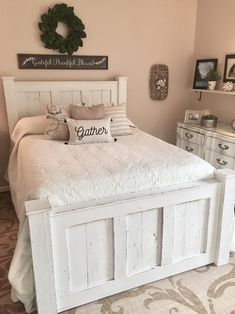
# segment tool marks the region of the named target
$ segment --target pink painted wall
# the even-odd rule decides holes
[[[226,54],[235,54],[235,41],[234,37],[235,31],[235,21],[234,17],[235,7],[235,0],[229,0],[224,1],[218,0],[198,0],[198,7],[195,42],[195,59],[206,58],[218,58],[218,69],[222,77],[224,72],[224,63]],[[220,121],[230,123],[231,120],[235,118],[235,98],[231,96],[204,94],[201,102],[197,102],[197,95],[192,94],[191,108],[200,110],[201,109],[209,109],[213,114],[217,115]],[[222,81],[220,81],[218,87],[220,90],[222,87]],[[193,79],[193,70],[192,72],[192,81]]]
[[[174,143],[176,122],[181,119],[190,99],[189,92],[193,54],[197,4],[197,0],[150,0],[146,1],[134,0],[98,0],[72,0],[64,2],[75,7],[75,12],[84,22],[88,37],[84,41],[84,47],[79,50],[79,54],[92,55],[109,55],[109,71],[103,71],[19,70],[17,64],[16,53],[52,53],[54,52],[44,48],[39,38],[39,31],[37,27],[41,14],[57,2],[50,0],[0,0],[0,38],[1,44],[0,67],[0,76],[7,75],[14,76],[18,79],[37,80],[88,80],[110,79],[117,75],[128,76],[128,115],[141,129],[165,140]],[[167,100],[160,102],[152,101],[149,96],[148,86],[149,72],[151,65],[156,63],[163,63],[169,65],[170,75],[170,86]],[[0,82],[0,186],[7,184],[2,180],[8,158],[8,136],[5,107],[2,85]]]

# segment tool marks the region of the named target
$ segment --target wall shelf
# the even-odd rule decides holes
[[[220,94],[224,95],[235,96],[235,91],[227,92],[220,90],[216,90],[212,91],[208,90],[204,89],[206,90],[200,89],[192,89],[190,90],[196,93],[200,93],[199,94],[198,102],[199,101],[202,99],[202,95],[203,93],[214,94]]]

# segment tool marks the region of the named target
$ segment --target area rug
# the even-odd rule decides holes
[[[230,264],[219,267],[212,265],[178,275],[112,296],[68,311],[63,312],[63,314],[148,314],[174,314],[178,313],[191,314],[235,314],[235,256],[231,256]],[[10,298],[10,286],[7,279],[7,274],[17,238],[18,223],[14,212],[9,193],[0,193],[0,314],[9,314],[16,313],[25,314],[24,308],[20,302],[13,304]]]

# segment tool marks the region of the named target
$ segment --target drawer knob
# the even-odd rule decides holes
[[[193,138],[193,134],[192,134],[188,132],[184,134],[186,135],[185,136],[188,138]]]
[[[221,144],[218,144],[219,148],[223,150],[228,150],[229,149],[229,145],[228,147],[225,143],[225,145]]]
[[[188,152],[192,152],[193,150],[193,148],[189,146],[187,146],[185,147]]]
[[[225,161],[218,158],[218,159],[215,160],[221,165],[224,166],[228,164],[229,163]]]

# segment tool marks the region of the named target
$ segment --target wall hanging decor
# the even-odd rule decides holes
[[[41,39],[44,44],[45,48],[57,50],[61,53],[67,53],[71,55],[83,46],[83,38],[86,38],[85,27],[81,19],[76,16],[74,12],[74,8],[68,6],[64,3],[60,4],[56,4],[54,7],[48,9],[47,13],[41,15],[41,22],[37,25],[42,33],[41,35]],[[68,29],[68,34],[66,38],[57,32],[58,22],[65,24]]]
[[[149,80],[150,88],[150,95],[151,99],[156,100],[163,100],[167,98],[168,94],[168,78],[169,74],[168,67],[167,65],[160,64],[156,64],[151,67],[150,72],[150,82]]]
[[[18,54],[18,65],[19,69],[57,69],[80,70],[108,70],[108,56],[78,56],[56,55],[30,54]]]

